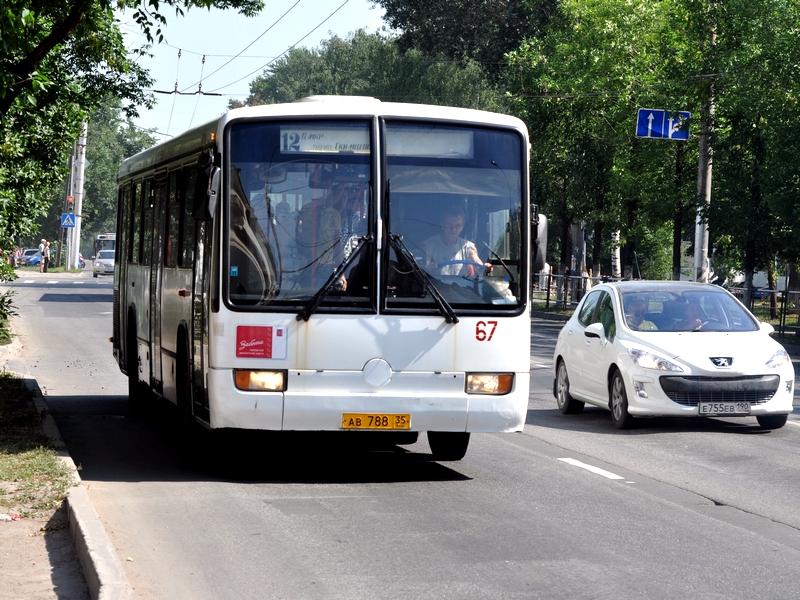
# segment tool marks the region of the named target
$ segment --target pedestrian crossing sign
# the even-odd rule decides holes
[[[72,213],[62,213],[61,218],[61,228],[75,228],[75,215]]]

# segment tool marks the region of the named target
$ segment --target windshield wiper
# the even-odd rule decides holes
[[[310,317],[318,308],[324,298],[334,287],[334,285],[347,268],[368,244],[373,242],[373,238],[372,234],[368,234],[359,238],[357,247],[340,264],[333,272],[325,283],[296,316],[297,321],[303,320],[307,322]]]
[[[459,321],[454,310],[431,281],[427,274],[418,264],[411,253],[402,241],[402,235],[394,234],[389,233],[390,246],[394,249],[397,256],[404,266],[414,274],[416,278],[431,295],[439,310],[447,323],[458,323]]]

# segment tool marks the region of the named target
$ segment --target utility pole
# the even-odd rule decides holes
[[[699,144],[698,189],[698,196],[700,200],[696,221],[694,249],[694,280],[700,282],[708,282],[709,275],[708,245],[709,241],[708,228],[702,214],[710,205],[711,201],[712,157],[712,151],[709,139],[711,131],[711,122],[714,112],[713,98],[710,94],[708,101],[703,107],[701,113],[701,130]]]
[[[701,110],[701,130],[699,144],[698,189],[699,206],[696,222],[694,250],[694,280],[700,282],[709,282],[710,265],[708,257],[708,232],[707,223],[702,217],[702,213],[707,210],[711,202],[712,158],[713,153],[710,143],[710,137],[714,115],[714,84],[712,78],[708,88],[708,94]],[[709,41],[706,59],[706,64],[710,67],[708,71],[713,77],[717,63],[715,55],[716,37],[716,30],[715,21],[711,22]],[[715,19],[716,2],[712,0],[711,4],[712,14],[712,19]]]
[[[64,199],[62,209],[62,213],[67,213],[68,199],[72,194],[72,187],[75,164],[76,145],[76,141],[73,145],[73,149],[68,161],[69,172],[66,179]],[[62,226],[59,236],[59,243],[56,255],[56,260],[55,264],[60,267],[62,263],[61,262],[65,231]],[[65,252],[65,263],[67,261]]]
[[[71,241],[69,245],[69,254],[67,258],[67,269],[74,269],[78,267],[78,257],[80,245],[80,238],[82,206],[84,191],[84,180],[87,127],[87,123],[83,122],[82,131],[77,143],[77,156],[73,190],[74,204],[75,227],[71,229],[70,235]]]

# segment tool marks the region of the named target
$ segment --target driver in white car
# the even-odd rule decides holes
[[[440,226],[442,232],[423,241],[421,246],[425,254],[425,267],[428,272],[439,275],[462,276],[470,277],[476,274],[475,269],[482,265],[486,274],[492,273],[492,263],[485,263],[481,260],[474,243],[460,237],[465,223],[465,216],[463,212],[457,209],[451,209],[444,213]]]

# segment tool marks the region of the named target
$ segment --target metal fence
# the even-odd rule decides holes
[[[800,321],[797,308],[800,307],[800,291],[794,290],[772,290],[762,288],[754,291],[748,307],[761,321],[769,321],[778,320],[777,330],[781,336],[793,335],[800,336]],[[730,292],[743,301],[745,293],[744,288],[729,288]],[[774,297],[775,310],[772,309],[772,297]]]
[[[534,274],[532,293],[533,305],[545,306],[543,308],[558,308],[565,309],[574,308],[583,297],[592,287],[600,283],[620,280],[619,279],[607,277],[573,276],[550,274]]]

